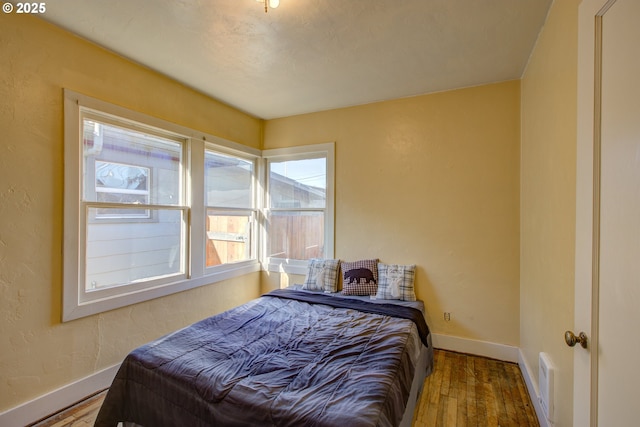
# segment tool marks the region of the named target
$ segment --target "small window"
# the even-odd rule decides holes
[[[247,260],[256,259],[255,233],[256,229],[255,182],[255,160],[207,149],[205,153],[206,252],[206,266],[211,267],[224,264],[229,264]]]
[[[312,258],[333,258],[333,144],[321,144],[290,149],[265,150],[267,174],[267,206],[265,210],[266,257],[270,270],[281,271],[303,274],[308,260]]]

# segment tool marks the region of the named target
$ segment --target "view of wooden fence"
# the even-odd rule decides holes
[[[267,228],[269,246],[267,249],[269,257],[293,259],[306,259],[322,257],[324,246],[324,219],[322,215],[311,215],[296,213],[272,215],[269,219]],[[247,217],[241,216],[209,215],[207,221],[206,263],[207,267],[249,259],[250,255],[250,237],[248,227],[249,222]]]
[[[269,236],[269,240],[268,256],[277,258],[298,259],[307,259],[321,257],[323,252],[324,242],[324,219],[322,215],[310,215],[295,213],[287,214],[273,215],[270,217],[267,231]]]
[[[209,267],[222,264],[231,263],[248,259],[250,255],[250,243],[248,229],[249,220],[246,216],[209,215],[207,218],[206,266]]]

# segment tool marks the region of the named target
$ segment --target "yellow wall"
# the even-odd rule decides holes
[[[519,346],[519,332],[519,149],[520,85],[518,80],[502,83],[267,121],[264,133],[264,149],[336,141],[336,257],[349,261],[377,256],[382,262],[417,265],[416,285],[418,297],[426,302],[430,328],[435,333]],[[263,283],[263,288],[277,287],[280,282],[277,274],[270,274]],[[451,322],[443,322],[443,311],[451,312]],[[298,277],[290,281],[300,283],[302,278]]]
[[[556,426],[572,426],[573,384],[573,350],[565,345],[563,339],[564,331],[572,328],[574,321],[575,192],[576,186],[577,96],[577,16],[579,0],[555,0],[521,83],[522,89],[521,232],[520,345],[522,353],[536,383],[538,370],[538,352],[547,352],[556,366]]]
[[[149,70],[118,57],[31,16],[0,15],[0,348],[0,412],[121,361],[128,351],[154,338],[207,316],[240,304],[259,295],[260,273],[66,323],[61,324],[63,205],[63,87],[138,111],[257,148],[260,144],[262,121],[248,116]]]

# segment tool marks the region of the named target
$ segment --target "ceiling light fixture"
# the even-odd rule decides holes
[[[270,8],[274,9],[278,7],[280,3],[280,0],[255,0],[264,4],[265,13],[269,12],[268,11],[268,8]]]

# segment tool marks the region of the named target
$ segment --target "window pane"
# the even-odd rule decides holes
[[[269,162],[269,184],[270,206],[274,208],[324,208],[326,201],[326,158],[315,158],[314,159],[275,161]]]
[[[252,246],[251,237],[251,227],[250,225],[253,221],[253,213],[241,213],[217,212],[212,209],[207,209],[206,244],[206,266],[208,267],[251,259],[252,257],[251,250]]]
[[[126,164],[100,161],[96,160],[95,165],[95,182],[96,190],[101,191],[117,191],[144,194],[148,194],[149,190],[149,179],[150,173],[149,168],[143,167],[139,167]]]
[[[254,166],[252,162],[239,158],[207,151],[205,155],[205,183],[206,199],[205,203],[210,206],[233,208],[253,208],[253,175]]]
[[[134,222],[92,221],[88,223],[86,233],[86,291],[118,285],[134,283],[182,273],[184,272],[183,221],[183,212],[179,210],[153,209],[150,213],[154,221]],[[116,209],[94,208],[88,208],[88,216],[94,218],[103,215],[114,217],[121,216],[126,208]],[[132,208],[133,213],[138,210]]]
[[[84,118],[83,123],[83,142],[84,164],[83,195],[85,201],[105,201],[119,203],[136,204],[140,203],[166,205],[182,205],[181,198],[180,166],[182,153],[182,144],[173,140]],[[108,197],[103,193],[112,193]]]
[[[149,204],[149,183],[150,169],[123,164],[109,162],[95,161],[95,185],[97,202],[131,204]],[[99,218],[149,218],[149,211],[144,209],[134,210],[123,209],[113,210],[108,210],[98,209],[97,214]]]
[[[268,257],[304,260],[324,256],[324,212],[296,212],[276,211],[269,214],[267,220],[267,249]]]

